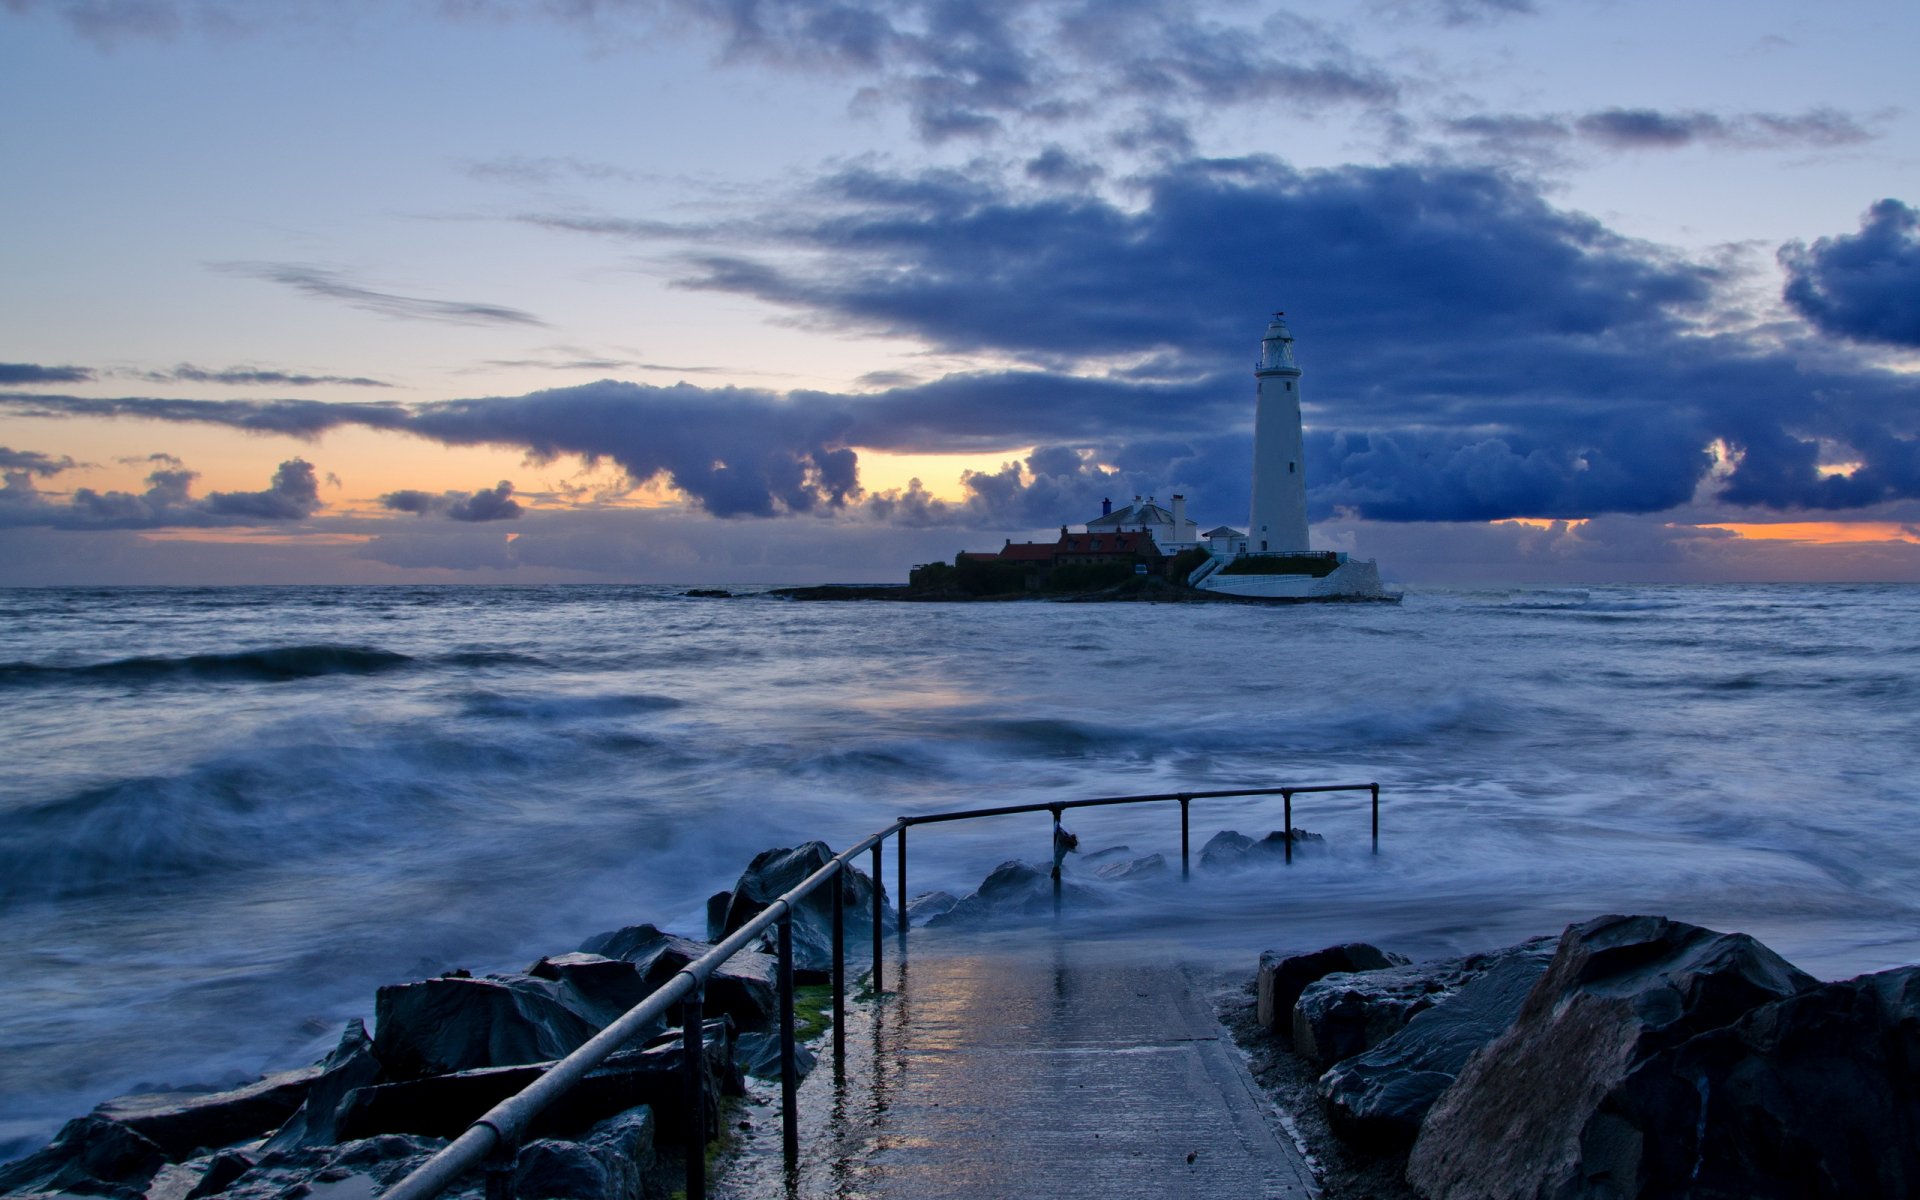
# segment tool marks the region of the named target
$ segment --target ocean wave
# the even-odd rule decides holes
[[[370,647],[317,644],[222,653],[175,656],[144,656],[71,666],[16,662],[0,664],[0,686],[32,686],[51,683],[149,684],[176,681],[252,682],[283,682],[332,675],[368,675],[409,666],[415,661],[405,654]]]
[[[477,692],[466,697],[461,707],[464,714],[478,718],[547,722],[616,718],[664,711],[682,707],[685,702],[668,696],[638,693],[634,694],[515,696],[486,692]]]

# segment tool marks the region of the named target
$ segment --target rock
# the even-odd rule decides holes
[[[908,905],[909,925],[924,924],[932,919],[948,912],[959,902],[957,897],[945,891],[935,891],[921,894],[911,899]]]
[[[723,926],[723,936],[743,927],[777,898],[832,861],[833,853],[825,842],[813,841],[794,848],[769,849],[755,856],[734,888]],[[826,884],[800,900],[792,910],[795,967],[815,982],[825,981],[832,963],[832,883]],[[846,936],[858,944],[871,936],[874,885],[867,875],[851,866],[840,874]],[[883,932],[897,929],[897,917],[882,888],[880,912]]]
[[[1292,1041],[1295,1053],[1322,1069],[1373,1047],[1403,1028],[1414,1016],[1448,1000],[1463,984],[1481,975],[1505,957],[1518,954],[1533,956],[1543,971],[1558,941],[1549,936],[1491,952],[1363,972],[1330,974],[1306,986],[1293,1008]]]
[[[1639,1158],[1631,1125],[1605,1109],[1605,1101],[1640,1065],[1698,1035],[1724,1028],[1756,1008],[1815,987],[1817,982],[1747,935],[1727,935],[1654,916],[1605,916],[1568,928],[1547,971],[1528,994],[1512,1026],[1470,1060],[1428,1113],[1410,1155],[1407,1179],[1432,1200],[1525,1196],[1546,1199],[1637,1194],[1634,1180],[1619,1177],[1624,1165]]]
[[[727,912],[732,902],[732,892],[723,890],[709,897],[706,903],[706,939],[711,943],[716,943],[724,938]]]
[[[559,983],[561,987],[559,998],[564,1005],[598,1029],[611,1024],[656,989],[633,962],[601,955],[577,952],[542,958],[527,968],[526,975]],[[643,1031],[650,1034],[666,1026],[663,1019],[654,1029]]]
[[[1130,847],[1126,845],[1118,845],[1090,852],[1080,855],[1080,865],[1087,867],[1097,866],[1119,860],[1126,860],[1135,857]]]
[[[1214,835],[1201,849],[1200,865],[1208,870],[1234,869],[1285,860],[1288,834],[1281,831],[1272,831],[1258,841],[1232,830],[1222,830]],[[1307,847],[1324,845],[1324,836],[1294,827],[1291,831],[1293,846],[1296,854]]]
[[[69,1121],[46,1147],[24,1158],[0,1166],[0,1194],[19,1192],[78,1192],[109,1193],[119,1184],[138,1192],[148,1184],[168,1161],[165,1151],[152,1140],[120,1122],[92,1115]]]
[[[279,1127],[300,1107],[310,1087],[322,1075],[322,1068],[314,1067],[267,1076],[242,1088],[220,1092],[170,1092],[121,1096],[98,1105],[92,1115],[126,1126],[157,1144],[171,1161],[181,1161],[200,1153],[256,1138]]]
[[[719,966],[708,978],[703,1006],[707,1015],[725,1014],[733,1019],[738,1029],[763,1029],[777,1016],[777,962],[770,956],[753,951],[742,951]],[[649,924],[630,927],[588,940],[581,952],[630,962],[637,971],[646,995],[669,982],[679,971],[711,950],[711,945],[666,933]]]
[[[523,1200],[646,1200],[645,1179],[654,1162],[654,1121],[651,1109],[643,1106],[616,1115],[596,1125],[579,1141],[540,1139],[522,1146],[516,1156],[512,1193]]]
[[[391,1078],[400,1080],[492,1067],[558,1060],[590,1039],[598,1029],[567,1006],[558,983],[521,975],[480,979],[445,977],[377,989],[374,1053]]]
[[[1452,993],[1441,993],[1436,1003],[1412,1016],[1404,1027],[1366,1051],[1336,1063],[1320,1080],[1318,1090],[1328,1105],[1329,1122],[1337,1132],[1350,1141],[1378,1150],[1405,1149],[1419,1131],[1420,1123],[1442,1092],[1452,1083],[1471,1056],[1506,1031],[1552,959],[1555,943],[1550,939],[1539,939],[1486,957],[1484,966],[1467,976]]]
[[[1095,869],[1095,875],[1103,881],[1112,882],[1125,882],[1161,876],[1168,873],[1169,868],[1165,857],[1158,852],[1143,857],[1106,862]]]
[[[358,1140],[383,1134],[404,1134],[442,1138],[455,1138],[489,1109],[537,1079],[551,1063],[481,1069],[362,1088],[351,1094],[339,1121],[341,1137]],[[666,1044],[616,1053],[538,1115],[531,1135],[572,1137],[612,1115],[643,1104],[651,1107],[663,1136],[680,1139],[687,1133],[681,1048],[677,1031]],[[724,1017],[705,1023],[708,1138],[717,1135],[719,1106],[723,1093],[738,1091],[731,1032]]]
[[[370,1197],[398,1182],[444,1145],[442,1141],[404,1136],[380,1136],[328,1146],[310,1146],[265,1153],[254,1166],[219,1194],[226,1200],[341,1200]]]
[[[363,1022],[357,1018],[349,1021],[336,1048],[320,1064],[321,1075],[311,1086],[301,1107],[265,1144],[264,1151],[286,1150],[305,1145],[331,1144],[336,1141],[336,1124],[340,1109],[349,1091],[379,1082],[383,1071]]]
[[[212,1156],[207,1160],[199,1181],[185,1194],[185,1200],[200,1200],[222,1193],[255,1165],[254,1159],[238,1152],[227,1151]]]
[[[741,1073],[750,1077],[765,1080],[776,1080],[780,1078],[780,1058],[779,1035],[777,1031],[740,1034],[735,1041],[735,1064]],[[804,1079],[812,1070],[818,1061],[810,1048],[803,1043],[796,1043],[796,1065],[799,1077]]]
[[[1619,1191],[1623,1180],[1646,1195],[1691,1194],[1785,1199],[1920,1195],[1920,967],[1907,967],[1817,987],[1755,1009],[1727,1028],[1708,1032],[1646,1060],[1603,1100],[1595,1122],[1607,1135],[1584,1143],[1582,1165]]]
[[[961,900],[949,911],[929,920],[928,926],[969,925],[998,920],[1025,918],[1052,913],[1054,903],[1054,884],[1048,869],[1034,864],[1010,860],[999,865],[987,876],[976,892]],[[1080,884],[1063,880],[1061,890],[1062,902],[1082,906],[1099,903],[1101,898]]]
[[[1325,948],[1308,954],[1288,954],[1278,951],[1264,952],[1260,957],[1257,981],[1257,1020],[1262,1028],[1281,1036],[1290,1036],[1293,1006],[1307,985],[1335,972],[1345,973],[1376,970],[1408,963],[1403,956],[1388,954],[1366,943],[1350,943]]]

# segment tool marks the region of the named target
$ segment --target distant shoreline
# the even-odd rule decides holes
[[[1191,588],[1152,576],[1141,576],[1106,587],[1081,592],[1047,593],[1029,591],[974,595],[954,589],[917,589],[909,585],[820,585],[773,588],[765,594],[801,601],[865,601],[943,603],[1004,603],[1029,602],[1078,603],[1212,603],[1273,605],[1344,603],[1399,603],[1399,593],[1365,597],[1346,596],[1250,597]]]

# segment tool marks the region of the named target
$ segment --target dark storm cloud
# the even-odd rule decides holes
[[[1896,199],[1885,199],[1873,205],[1863,216],[1860,233],[1819,238],[1810,246],[1794,241],[1780,251],[1780,262],[1789,275],[1783,296],[1794,309],[1824,331],[1855,340],[1911,347],[1920,346],[1920,214]]]
[[[96,398],[69,396],[43,396],[36,393],[0,392],[0,405],[27,416],[73,417],[78,416],[121,417],[222,425],[256,433],[312,438],[330,429],[349,424],[384,429],[400,429],[408,419],[408,410],[394,403],[333,403],[311,400],[210,400],[145,397]]]
[[[228,274],[271,281],[310,296],[339,300],[359,309],[392,318],[475,325],[500,324],[541,326],[546,323],[529,313],[502,305],[445,301],[396,294],[374,290],[348,280],[338,271],[294,263],[243,262],[216,264],[216,269]]]
[[[465,493],[455,491],[436,494],[418,490],[401,490],[383,495],[380,499],[382,506],[390,510],[420,515],[441,514],[455,521],[473,523],[513,519],[522,515],[525,510],[513,497],[515,488],[511,482],[502,480],[496,486]]]
[[[220,370],[209,370],[188,364],[182,364],[166,371],[128,371],[123,374],[151,382],[209,384],[233,386],[279,386],[300,387],[330,385],[381,388],[392,387],[388,383],[368,377],[329,375],[316,375],[259,368],[237,367]]]
[[[314,467],[298,458],[281,463],[267,489],[255,492],[217,492],[198,499],[190,494],[196,472],[168,465],[154,470],[146,477],[147,490],[139,493],[78,488],[65,503],[54,502],[34,489],[27,472],[8,472],[0,496],[0,526],[103,530],[225,526],[299,521],[314,514],[321,506]]]
[[[45,366],[29,363],[0,363],[0,385],[65,384],[87,382],[93,378],[92,369],[72,366]]]
[[[0,445],[0,473],[21,473],[49,477],[74,468],[78,465],[73,459],[67,456],[54,457],[35,451],[17,451]]]

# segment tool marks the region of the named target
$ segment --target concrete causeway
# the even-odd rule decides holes
[[[737,1156],[711,1189],[722,1197],[1108,1197],[1306,1198],[1316,1193],[1308,1166],[1257,1089],[1230,1037],[1213,1017],[1209,995],[1222,984],[1216,973],[1186,965],[1171,942],[1077,942],[1048,929],[1028,927],[979,938],[915,931],[903,962],[897,941],[889,938],[885,1003],[860,1005],[849,1015],[847,1071],[837,1079],[828,1041],[820,1065],[801,1088],[801,1165],[790,1178],[781,1165],[777,1085],[755,1085],[773,1102],[749,1109]]]

